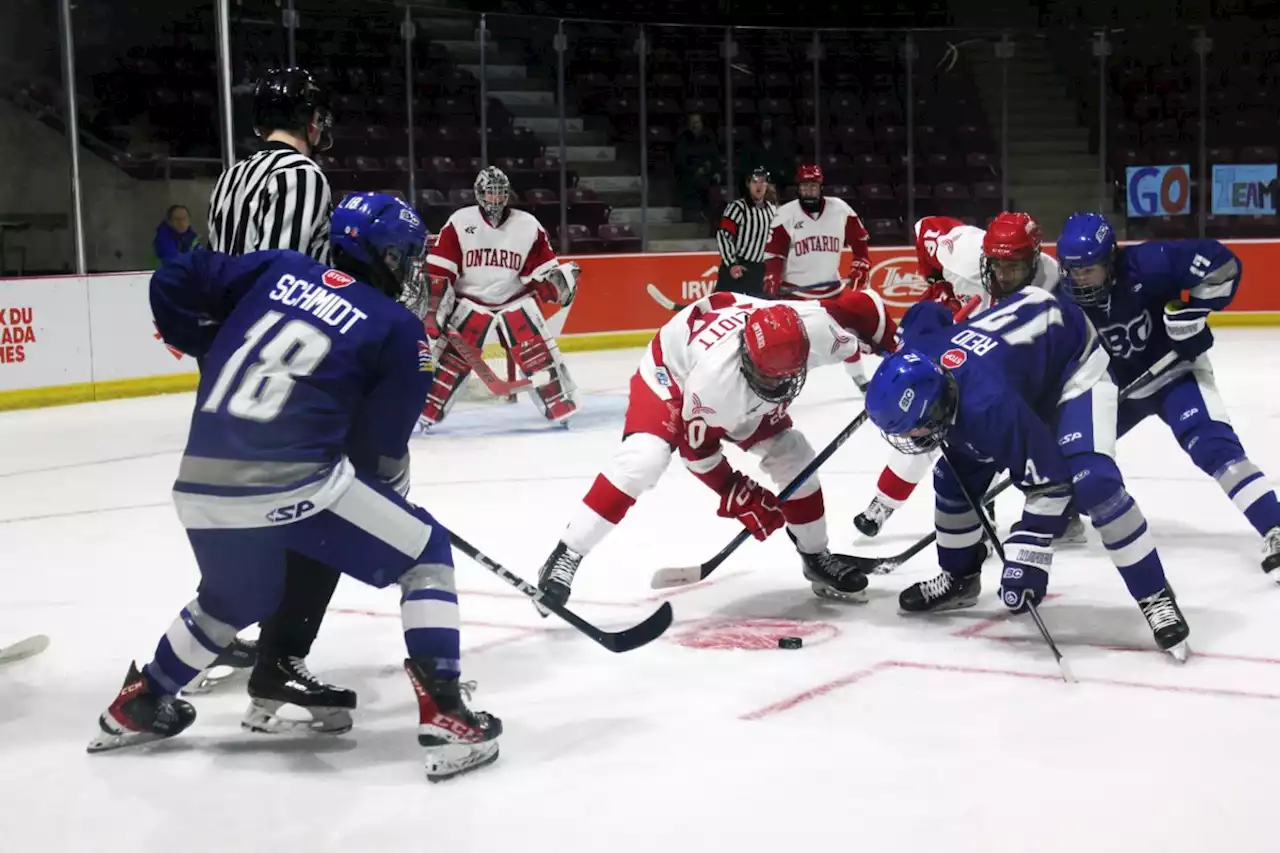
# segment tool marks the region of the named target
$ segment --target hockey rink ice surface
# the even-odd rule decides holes
[[[785,535],[746,544],[705,584],[658,594],[648,587],[655,568],[706,561],[736,534],[737,524],[715,517],[716,499],[677,462],[580,569],[571,607],[609,629],[636,623],[667,599],[677,619],[665,637],[633,653],[615,656],[558,622],[459,554],[465,678],[479,681],[472,705],[503,717],[505,731],[497,764],[439,785],[426,782],[415,737],[416,702],[404,672],[396,587],[378,591],[344,578],[309,662],[316,674],[359,691],[354,731],[336,738],[272,737],[242,732],[243,682],[194,699],[200,718],[183,736],[142,750],[90,756],[83,750],[134,656],[142,662],[198,584],[193,561],[169,498],[194,399],[188,394],[0,414],[0,644],[43,632],[53,641],[44,654],[0,668],[0,849],[7,851],[426,851],[430,853],[894,851],[1274,851],[1280,737],[1280,586],[1260,572],[1260,541],[1212,480],[1191,466],[1163,425],[1151,420],[1120,442],[1119,464],[1148,517],[1191,628],[1192,660],[1182,667],[1156,651],[1146,625],[1091,530],[1089,545],[1058,552],[1043,613],[1080,681],[1066,685],[1027,617],[1008,618],[997,600],[998,564],[987,562],[980,605],[955,615],[905,617],[896,610],[899,590],[937,572],[932,548],[891,575],[872,577],[866,605],[817,600]],[[531,580],[619,437],[626,385],[640,350],[568,355],[584,404],[571,429],[547,427],[529,402],[458,408],[434,435],[414,438],[411,498],[510,568]],[[1280,330],[1218,329],[1214,358],[1222,393],[1251,457],[1278,483]],[[868,424],[822,468],[833,546],[862,554],[896,554],[931,530],[932,496],[927,484],[874,541],[858,538],[850,520],[868,503],[887,448]],[[819,449],[862,409],[858,393],[839,367],[813,371],[793,416]],[[1021,507],[1013,491],[997,502],[1002,533]],[[778,634],[803,636],[802,650],[776,649]]]

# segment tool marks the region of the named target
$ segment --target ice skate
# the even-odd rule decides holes
[[[190,726],[196,718],[196,711],[190,703],[172,696],[151,693],[147,680],[133,662],[119,694],[110,706],[99,718],[99,732],[87,746],[87,752],[96,753],[143,744],[171,737],[178,734]]]
[[[210,667],[199,673],[195,679],[181,691],[181,695],[202,695],[238,679],[241,675],[247,675],[255,665],[257,660],[257,642],[236,637],[232,643],[214,662]]]
[[[560,606],[565,606],[571,593],[572,582],[584,556],[567,547],[563,542],[558,542],[539,572],[538,587],[546,599]],[[544,617],[548,615],[548,611],[535,602],[538,612]]]
[[[424,749],[424,762],[428,781],[438,782],[479,768],[496,761],[499,755],[498,739],[502,733],[502,720],[486,712],[470,710],[465,703],[474,689],[474,682],[461,683],[457,678],[435,678],[433,662],[405,659],[405,668],[418,698],[420,715],[418,742]]]
[[[1263,546],[1264,558],[1261,565],[1264,571],[1269,574],[1276,582],[1280,584],[1280,573],[1272,574],[1273,570],[1280,566],[1280,526],[1268,531],[1264,538]]]
[[[804,577],[810,581],[814,592],[821,597],[843,601],[860,603],[866,601],[867,578],[850,556],[832,553],[825,549],[815,554],[799,553],[802,559]]]
[[[1187,642],[1189,627],[1177,604],[1176,599],[1170,587],[1166,586],[1159,591],[1138,601],[1140,607],[1151,628],[1155,640],[1160,649],[1168,652],[1180,663],[1186,662],[1190,653],[1190,648]]]
[[[913,584],[902,591],[899,596],[899,608],[907,613],[930,612],[941,612],[971,607],[975,605],[981,590],[980,572],[976,571],[968,575],[958,577],[942,570],[938,575],[931,579]]]
[[[1082,517],[1078,514],[1073,514],[1068,522],[1067,528],[1061,536],[1054,540],[1054,545],[1079,545],[1086,544],[1087,540],[1084,523]]]
[[[249,680],[248,687],[251,703],[241,723],[242,728],[259,733],[310,732],[326,734],[341,734],[350,730],[353,724],[350,712],[358,703],[354,691],[324,683],[311,674],[302,658],[284,657],[269,661],[259,661]],[[309,717],[304,719],[280,714],[285,705],[303,709]]]
[[[869,538],[875,537],[880,531],[883,525],[891,516],[896,509],[889,505],[881,497],[875,496],[868,508],[854,518],[854,525],[861,534]]]

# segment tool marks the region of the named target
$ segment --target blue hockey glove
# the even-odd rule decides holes
[[[1166,304],[1163,317],[1166,331],[1172,347],[1181,360],[1191,361],[1209,350],[1213,343],[1212,333],[1207,324],[1208,308],[1189,308],[1177,300]]]
[[[999,592],[1002,603],[1013,613],[1024,612],[1028,599],[1038,603],[1044,600],[1047,590],[1049,569],[1051,565],[1053,552],[1051,535],[1015,529],[1004,542],[1005,560]]]

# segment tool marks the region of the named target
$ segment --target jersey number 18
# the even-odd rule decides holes
[[[258,355],[258,360],[246,370],[226,404],[226,411],[235,417],[264,423],[272,420],[280,414],[292,391],[297,377],[308,376],[316,369],[331,347],[330,339],[320,330],[300,319],[292,319],[267,339],[268,334],[284,316],[281,312],[268,311],[245,333],[245,341],[229,358],[220,372],[201,411],[212,413],[218,411],[251,352],[266,340]]]

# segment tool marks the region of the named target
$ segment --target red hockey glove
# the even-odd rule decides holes
[[[869,281],[871,266],[870,261],[857,257],[853,257],[848,285],[850,288],[859,290],[865,288]]]
[[[961,303],[955,295],[952,285],[940,276],[932,276],[928,278],[929,286],[919,301],[936,301],[946,305],[954,314],[961,307]]]
[[[764,541],[771,534],[783,526],[785,520],[776,496],[740,472],[734,472],[721,496],[720,506],[717,513],[722,518],[737,518],[756,539]]]
[[[778,297],[781,291],[782,281],[779,276],[772,274],[766,273],[763,280],[763,292],[765,297],[772,299]]]

